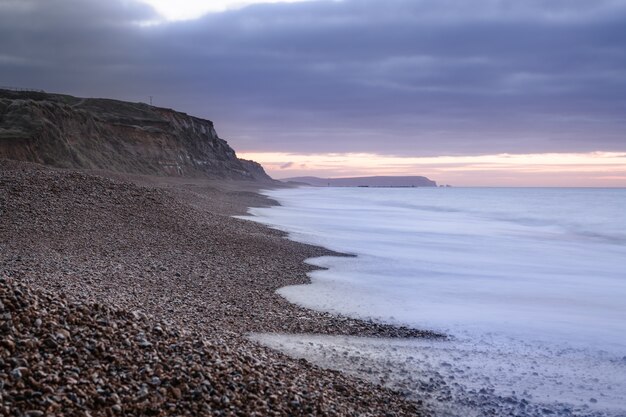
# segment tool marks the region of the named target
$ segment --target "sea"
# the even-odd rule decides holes
[[[447,336],[440,339],[386,339],[315,335],[253,334],[253,339],[291,355],[391,387],[420,402],[426,410],[437,416],[505,415],[626,416],[626,189],[574,188],[322,188],[304,187],[263,191],[281,205],[251,209],[245,218],[285,231],[291,240],[321,246],[350,256],[327,256],[306,260],[320,268],[310,273],[312,284],[283,287],[277,292],[291,302],[305,307],[351,317],[433,331]]]

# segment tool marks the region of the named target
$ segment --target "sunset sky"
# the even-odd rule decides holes
[[[626,0],[319,0],[315,1],[197,0],[0,0],[0,85],[41,89],[89,97],[102,97],[148,102],[151,95],[155,105],[169,107],[215,121],[217,132],[233,146],[240,156],[257,160],[276,178],[299,176],[426,175],[439,182],[456,185],[529,186],[626,186]]]

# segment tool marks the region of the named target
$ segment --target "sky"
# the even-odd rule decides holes
[[[172,108],[214,121],[217,131],[242,157],[256,159],[276,178],[306,175],[327,177],[365,175],[426,175],[439,182],[455,185],[578,186],[626,186],[626,0],[294,0],[290,1],[226,0],[0,0],[0,85],[41,89],[88,97],[102,97],[148,102],[152,96],[154,105]]]

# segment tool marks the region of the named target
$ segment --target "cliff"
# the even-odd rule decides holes
[[[33,162],[65,168],[100,169],[122,172],[174,176],[202,176],[217,178],[272,181],[260,165],[252,161],[240,160],[226,141],[218,137],[212,122],[169,109],[155,107],[142,103],[134,103],[105,99],[91,99],[39,92],[0,90],[0,158]]]
[[[350,187],[437,187],[437,183],[423,176],[373,176],[369,177],[337,178],[301,177],[296,177],[284,179],[282,181],[292,182],[315,186]]]

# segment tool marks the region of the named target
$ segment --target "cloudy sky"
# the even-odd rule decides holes
[[[90,97],[105,97],[147,102],[152,95],[155,105],[173,108],[213,120],[220,135],[229,141],[240,155],[261,161],[275,178],[298,175],[343,176],[376,174],[427,175],[438,181],[458,185],[573,185],[626,186],[626,0],[319,0],[315,1],[151,0],[0,0],[0,85],[35,88]]]

